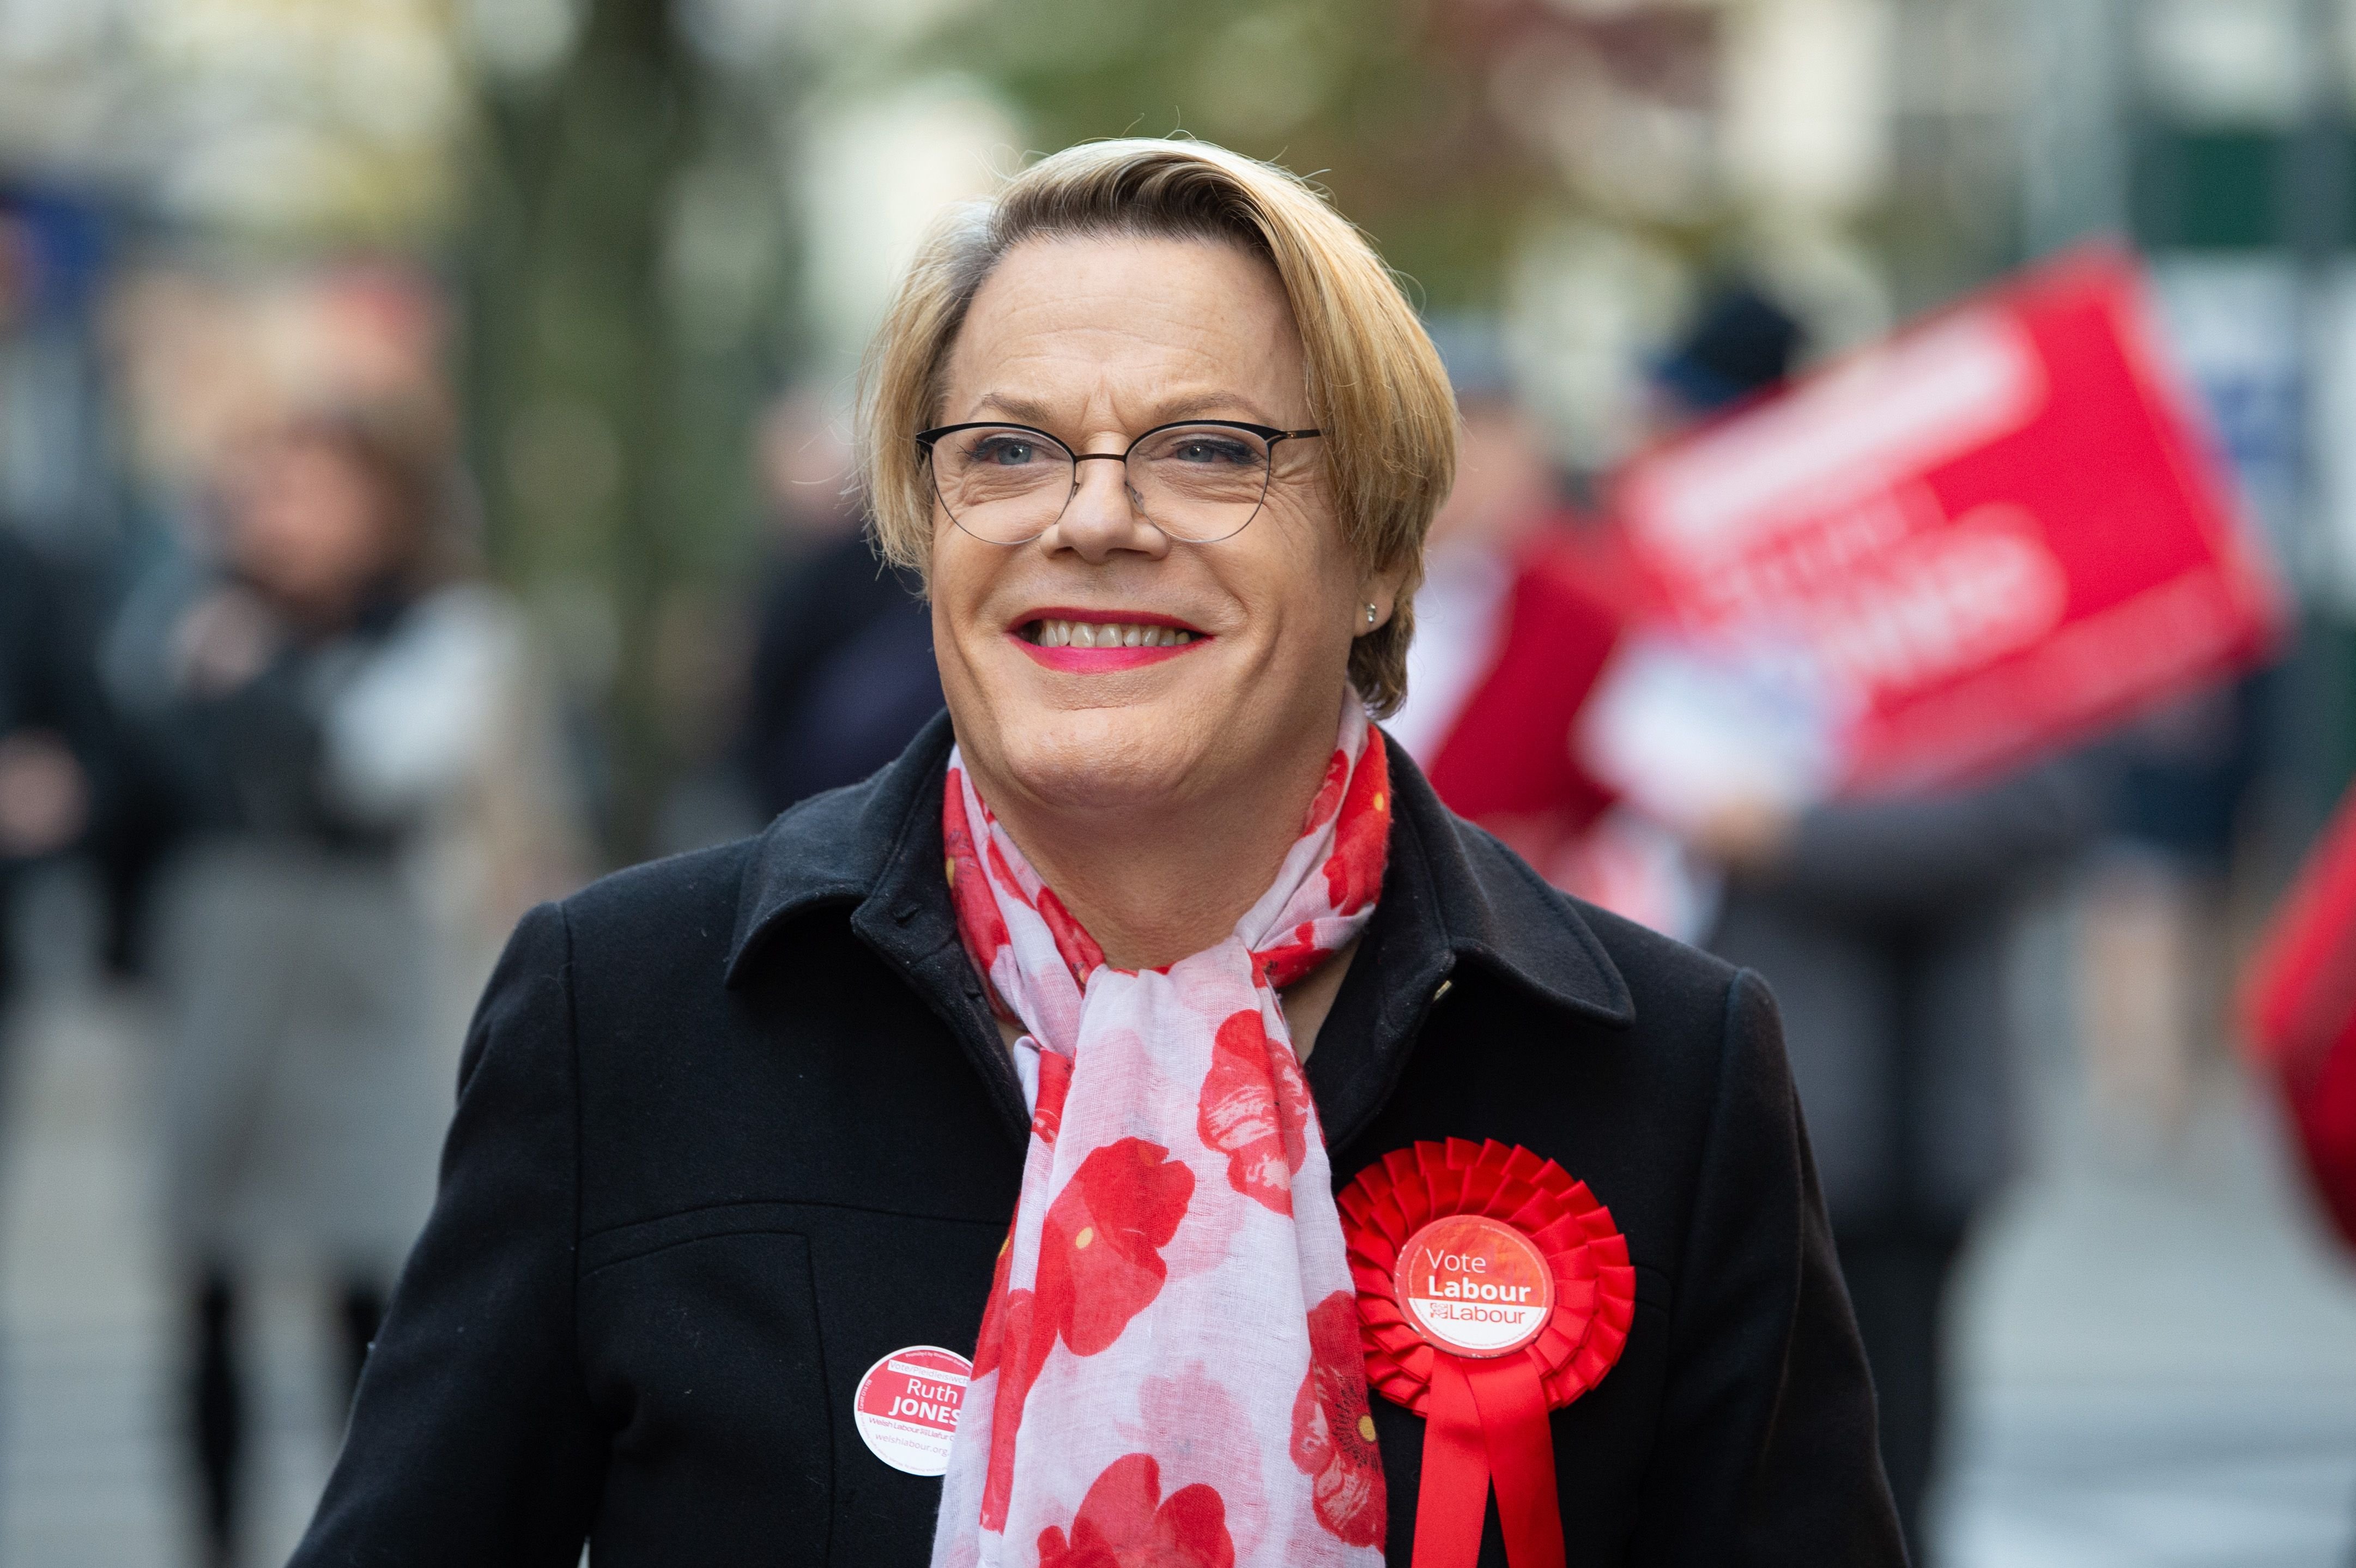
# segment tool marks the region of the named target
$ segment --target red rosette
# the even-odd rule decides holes
[[[1466,1213],[1500,1220],[1530,1239],[1547,1260],[1556,1283],[1555,1309],[1535,1342],[1523,1353],[1535,1360],[1551,1409],[1566,1406],[1593,1386],[1616,1364],[1633,1321],[1634,1280],[1624,1239],[1590,1189],[1554,1163],[1521,1147],[1451,1139],[1392,1152],[1361,1173],[1338,1198],[1355,1281],[1370,1387],[1419,1414],[1427,1414],[1435,1349],[1408,1320],[1397,1297],[1395,1276],[1400,1251],[1414,1234],[1434,1219]]]
[[[1634,1281],[1625,1240],[1590,1189],[1553,1162],[1518,1146],[1451,1139],[1394,1151],[1359,1174],[1338,1197],[1357,1302],[1369,1386],[1427,1420],[1425,1466],[1414,1560],[1419,1568],[1470,1567],[1477,1555],[1483,1509],[1494,1477],[1513,1568],[1550,1568],[1562,1563],[1564,1551],[1546,1412],[1567,1405],[1595,1386],[1617,1362],[1633,1324]],[[1459,1216],[1479,1217],[1508,1227],[1535,1247],[1553,1279],[1553,1305],[1534,1340],[1504,1355],[1458,1354],[1437,1347],[1409,1320],[1396,1281],[1402,1251],[1427,1224]]]

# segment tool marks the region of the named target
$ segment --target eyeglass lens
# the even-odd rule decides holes
[[[1174,426],[1151,433],[1130,449],[1124,462],[1131,508],[1171,537],[1191,542],[1211,542],[1237,533],[1256,517],[1269,488],[1270,444],[1248,431],[1216,424]],[[931,465],[940,499],[959,528],[989,542],[1019,543],[1035,538],[1055,523],[1076,491],[1077,462],[1063,446],[1033,431],[1009,426],[981,426],[954,431],[933,444]]]

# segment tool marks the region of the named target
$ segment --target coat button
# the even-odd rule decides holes
[[[1452,988],[1452,980],[1443,979],[1432,994],[1431,1004],[1435,1005],[1448,994]]]
[[[905,925],[914,919],[918,912],[916,907],[912,904],[904,904],[892,910],[892,917],[895,923]]]

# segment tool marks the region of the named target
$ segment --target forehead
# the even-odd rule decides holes
[[[1235,392],[1258,403],[1297,398],[1302,381],[1302,349],[1280,281],[1268,260],[1223,241],[1119,236],[1031,240],[1012,248],[978,291],[944,369],[945,416],[962,419],[991,398],[1117,392],[1171,398]]]

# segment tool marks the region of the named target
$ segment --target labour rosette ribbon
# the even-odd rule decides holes
[[[1395,1151],[1358,1175],[1338,1199],[1354,1280],[1369,1387],[1427,1420],[1413,1559],[1416,1568],[1473,1568],[1493,1483],[1511,1568],[1562,1568],[1566,1556],[1548,1415],[1592,1388],[1617,1361],[1633,1322],[1633,1276],[1624,1239],[1590,1189],[1554,1163],[1519,1146],[1451,1139]]]

